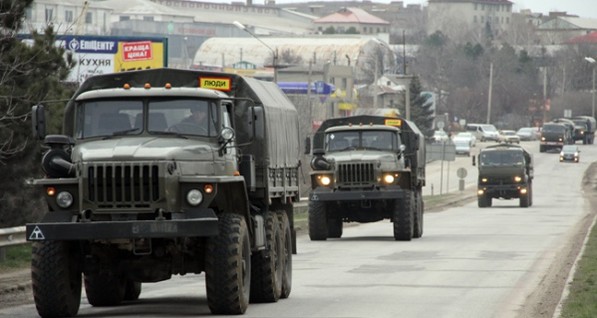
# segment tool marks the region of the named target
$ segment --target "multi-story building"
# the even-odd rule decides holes
[[[462,39],[463,36],[468,37],[480,34],[485,34],[489,31],[495,36],[499,36],[503,31],[507,30],[511,21],[512,13],[512,2],[508,0],[429,0],[427,10],[427,30],[428,34],[432,34],[439,30],[451,38]]]

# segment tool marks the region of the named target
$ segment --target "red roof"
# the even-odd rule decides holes
[[[597,31],[595,31],[588,34],[582,36],[578,36],[570,39],[565,42],[567,44],[577,44],[588,43],[597,44]]]
[[[371,24],[390,24],[389,22],[377,17],[370,14],[364,10],[359,8],[344,8],[337,12],[327,16],[317,19],[312,22],[317,23],[348,23]]]

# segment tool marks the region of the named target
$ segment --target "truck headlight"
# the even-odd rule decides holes
[[[515,183],[516,181],[517,183],[522,181],[522,177],[518,176],[515,176],[514,179]]]
[[[61,193],[60,191],[56,197],[56,202],[58,206],[65,209],[71,207],[74,201],[72,194],[66,191],[62,191]]]
[[[481,179],[482,184],[483,183],[487,183],[488,182],[488,178],[485,177]]]
[[[200,190],[196,189],[193,189],[188,192],[186,197],[187,201],[191,206],[195,206],[199,205],[202,201],[203,199],[203,195]]]
[[[330,176],[326,175],[320,175],[318,176],[317,177],[317,181],[320,186],[328,186],[331,184],[331,180]]]
[[[392,184],[398,179],[398,173],[387,173],[382,176],[382,182],[387,185]]]

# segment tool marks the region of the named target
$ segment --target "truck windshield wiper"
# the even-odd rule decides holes
[[[128,129],[114,132],[109,136],[104,137],[104,139],[107,139],[114,136],[120,136],[130,134],[128,133],[134,132],[140,130],[140,128],[130,128],[132,129]]]
[[[150,131],[151,134],[168,135],[173,135],[181,138],[188,139],[188,137],[178,132],[172,131]]]

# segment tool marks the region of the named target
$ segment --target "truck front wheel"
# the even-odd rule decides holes
[[[125,279],[110,271],[103,271],[101,272],[83,276],[85,289],[89,303],[93,306],[114,306],[120,304],[124,299],[125,295],[126,283]]]
[[[126,280],[125,289],[124,300],[129,301],[138,299],[141,293],[142,288],[142,284],[141,282],[137,282],[130,280]]]
[[[406,191],[405,196],[403,200],[396,200],[394,204],[393,228],[394,236],[395,240],[405,241],[409,241],[412,239],[414,232],[414,222],[413,217],[415,206],[415,202],[414,193],[411,191]]]
[[[309,236],[312,241],[325,240],[327,239],[328,235],[327,219],[325,203],[321,202],[310,201],[309,204],[308,218],[309,228]]]
[[[32,276],[32,290],[35,304],[39,315],[43,317],[68,317],[75,316],[78,312],[80,306],[82,279],[82,273],[79,264],[79,256],[74,246],[66,242],[58,241],[42,241],[32,243],[32,259],[31,264]]]
[[[251,283],[250,302],[276,302],[281,295],[282,283],[283,260],[282,249],[283,240],[276,213],[272,212],[266,212],[264,216],[265,221],[266,249],[253,254],[251,258]]]
[[[229,213],[224,213],[219,216],[219,235],[209,238],[205,255],[206,263],[206,285],[208,305],[213,314],[243,314],[248,307],[250,294],[251,270],[251,254],[249,234],[245,219],[240,215]]]

